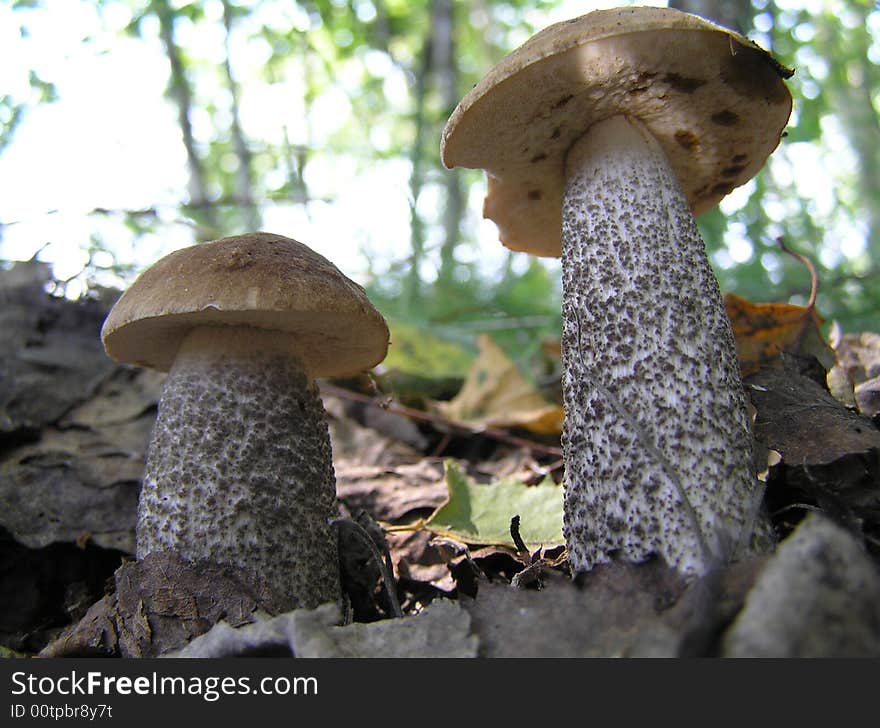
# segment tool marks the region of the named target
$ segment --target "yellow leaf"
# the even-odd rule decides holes
[[[472,426],[501,427],[520,427],[539,434],[558,434],[562,430],[563,414],[562,407],[546,400],[521,373],[500,347],[495,344],[488,335],[483,334],[478,339],[479,354],[469,370],[462,389],[452,401],[436,403],[437,408],[446,419]]]

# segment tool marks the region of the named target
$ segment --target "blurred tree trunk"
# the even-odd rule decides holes
[[[426,115],[427,111],[428,78],[431,70],[432,56],[431,48],[432,36],[430,28],[424,39],[416,72],[414,123],[415,127],[410,156],[411,171],[410,178],[410,244],[411,248],[410,267],[405,286],[405,297],[409,306],[417,305],[421,297],[421,275],[420,268],[424,258],[425,248],[425,238],[424,223],[418,211],[418,200],[424,184],[424,156],[425,138],[429,131]]]
[[[257,231],[260,227],[260,215],[253,194],[251,172],[252,159],[250,150],[243,133],[240,120],[239,107],[240,91],[233,73],[230,54],[230,41],[233,23],[233,9],[228,0],[223,0],[224,46],[225,53],[224,64],[224,75],[231,98],[231,133],[238,165],[236,170],[234,199],[239,200],[244,213],[245,223],[249,231]]]
[[[427,154],[437,155],[436,143],[443,125],[459,100],[458,77],[454,38],[454,0],[432,0],[429,8],[430,22],[424,38],[416,77],[415,98],[415,132],[410,159],[412,167],[410,182],[411,196],[411,264],[407,286],[407,300],[413,305],[420,299],[422,282],[420,268],[425,256],[425,224],[418,212],[417,203],[425,182],[425,169],[432,165],[426,158]],[[445,204],[441,219],[444,234],[440,249],[440,261],[437,280],[438,288],[448,288],[454,284],[455,262],[455,250],[460,240],[460,225],[465,203],[460,176],[456,171],[444,175]],[[429,98],[431,91],[436,92],[442,116],[438,118],[431,116]]]
[[[751,0],[670,0],[669,7],[696,14],[744,34],[752,27],[753,10]]]
[[[432,25],[434,31],[433,54],[434,58],[433,62],[441,104],[446,117],[450,115],[459,101],[457,63],[456,65],[454,36],[455,22],[453,0],[435,0]],[[448,288],[454,285],[455,269],[455,250],[460,240],[460,225],[464,210],[464,196],[459,172],[450,171],[444,176],[445,192],[445,207],[443,213],[444,238],[440,253],[440,266],[438,276],[438,284],[441,289]]]
[[[191,89],[187,79],[180,49],[176,42],[174,32],[175,12],[168,0],[151,0],[150,9],[156,16],[159,22],[160,37],[170,64],[170,76],[169,93],[177,107],[179,123],[187,156],[190,177],[189,184],[190,205],[193,209],[194,217],[209,228],[198,232],[199,239],[209,239],[216,236],[220,229],[216,211],[208,199],[203,163],[197,150],[190,118],[193,102]]]

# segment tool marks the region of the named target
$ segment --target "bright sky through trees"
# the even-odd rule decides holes
[[[107,2],[102,12],[89,0],[46,0],[44,9],[30,11],[29,38],[19,37],[11,6],[0,6],[0,93],[27,97],[29,70],[55,83],[59,100],[33,108],[0,159],[0,221],[7,224],[0,242],[0,259],[29,259],[42,248],[39,258],[54,263],[57,278],[75,276],[89,259],[82,243],[97,233],[121,261],[142,268],[169,251],[192,243],[192,231],[180,223],[176,205],[187,185],[186,160],[173,107],[166,98],[167,60],[154,28],[147,28],[143,38],[126,37],[121,32],[133,19],[129,3]],[[409,165],[405,159],[390,159],[360,171],[351,159],[316,157],[309,166],[309,186],[315,196],[333,198],[332,202],[268,204],[263,211],[263,228],[301,239],[356,276],[364,274],[363,252],[388,260],[406,257],[409,244]],[[281,144],[285,127],[290,134],[304,136],[303,88],[296,77],[283,87],[259,81],[258,72],[272,48],[251,42],[230,49],[243,90],[240,106],[245,133],[251,138]],[[332,133],[352,112],[347,93],[358,93],[359,78],[339,76],[339,86],[323,93],[311,110],[315,118],[313,144],[323,147]],[[160,236],[147,235],[135,240],[120,231],[114,219],[92,214],[95,210],[122,211],[152,209],[167,223]],[[182,22],[177,40],[197,58],[223,63],[223,38]],[[384,76],[388,104],[404,107],[408,91],[406,76],[378,51],[366,59],[375,74]],[[248,37],[249,25],[290,23],[290,7],[264,2],[239,28],[238,38]],[[493,224],[480,221],[480,235],[488,265],[505,256]],[[529,14],[531,23],[537,28],[577,14],[568,1],[552,12]],[[208,19],[223,15],[219,2],[209,0],[203,4]],[[210,118],[196,114],[193,125],[207,137]],[[382,129],[363,143],[383,146]],[[309,16],[294,17],[294,21],[307,31]],[[470,207],[480,210],[482,191]],[[619,3],[605,1],[591,5],[611,7]],[[420,204],[438,203],[429,194]],[[202,95],[223,89],[202,89]]]
[[[431,1],[403,8],[412,29],[397,30],[384,50],[353,36],[351,30],[376,24],[377,5],[371,0],[322,3],[352,16],[349,24],[329,27],[307,2],[238,0],[234,26],[224,29],[225,0],[174,1],[174,29],[194,94],[190,119],[196,144],[217,169],[207,186],[212,200],[224,197],[215,176],[234,176],[241,162],[225,132],[236,114],[250,149],[261,228],[299,238],[363,282],[416,261],[423,281],[437,277],[447,195],[440,172],[437,121],[427,126],[422,151],[430,167],[416,181],[411,133],[419,46]],[[53,263],[59,280],[77,275],[87,263],[136,272],[169,251],[201,239],[239,232],[223,217],[218,234],[209,234],[181,207],[192,199],[190,170],[174,100],[169,96],[169,59],[162,42],[159,17],[148,0],[21,0],[0,5],[0,99],[24,105],[23,118],[0,151],[0,260],[39,258]],[[880,11],[861,0],[775,0],[753,0],[750,37],[782,54],[782,62],[795,66],[793,133],[773,155],[765,174],[728,195],[710,225],[710,255],[725,287],[781,300],[793,295],[802,278],[772,246],[779,235],[797,244],[827,270],[838,272],[865,297],[860,277],[875,275],[870,247],[880,213],[866,209],[868,164],[861,179],[854,173],[873,144],[868,133],[859,151],[846,111],[860,85],[868,84],[877,112],[877,89],[864,74],[880,65]],[[535,31],[557,21],[624,1],[457,3],[457,38],[461,77],[476,78]],[[494,224],[480,219],[485,182],[474,173],[464,187],[463,244],[454,248],[455,262],[497,275],[527,269],[527,255],[511,255],[499,244]],[[297,200],[287,187],[293,166],[282,163],[305,150],[309,160],[299,168],[308,200]],[[850,36],[864,26],[868,32],[867,59],[839,58],[828,54],[849,52]],[[271,39],[308,35],[308,59],[294,43],[278,54]],[[413,256],[414,221],[424,222],[425,256]],[[240,93],[235,104],[219,70],[227,60]],[[51,101],[36,99],[35,78],[54,87]],[[12,106],[0,104],[0,123],[9,127]],[[106,274],[101,283],[123,285],[126,280]],[[73,297],[84,290],[74,281],[65,292]],[[429,99],[426,111],[438,118],[437,101]],[[383,102],[363,100],[368,86]],[[474,53],[470,46],[482,42],[487,47]],[[555,272],[557,261],[544,261]]]

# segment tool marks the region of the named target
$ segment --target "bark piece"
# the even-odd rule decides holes
[[[171,553],[150,554],[142,560],[125,564],[114,574],[116,590],[92,606],[81,620],[66,631],[40,653],[41,657],[107,656],[134,657],[154,657],[181,647],[197,636],[206,632],[222,618],[234,626],[250,622],[258,610],[273,612],[277,610],[264,586],[255,587],[234,567],[206,562],[188,562]]]

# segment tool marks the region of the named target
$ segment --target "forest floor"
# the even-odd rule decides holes
[[[390,372],[367,378],[319,382],[331,432],[340,516],[371,533],[374,550],[340,527],[341,564],[347,604],[275,615],[225,571],[200,570],[172,558],[133,561],[136,507],[145,454],[161,388],[162,375],[115,364],[102,351],[99,329],[116,294],[74,302],[46,294],[49,271],[32,262],[0,273],[0,649],[8,655],[66,655],[149,656],[189,649],[193,654],[547,656],[880,655],[880,417],[875,409],[880,371],[880,335],[834,335],[833,347],[820,336],[812,311],[782,306],[755,311],[746,302],[728,298],[755,418],[756,467],[778,544],[774,551],[738,561],[687,584],[657,561],[637,565],[614,562],[572,579],[565,560],[560,521],[562,465],[558,429],[561,411],[553,384],[541,392],[523,390],[525,379],[514,377],[519,405],[491,408],[512,385],[497,373],[512,365],[485,340],[475,366],[496,374],[427,385],[415,389],[412,375]],[[464,522],[458,514],[482,498],[492,505],[480,519]]]

